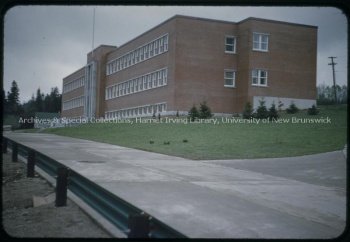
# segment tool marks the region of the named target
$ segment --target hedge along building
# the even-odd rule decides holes
[[[146,116],[150,116],[154,114],[173,115],[177,112],[185,115],[192,106],[206,100],[215,115],[228,115],[241,113],[249,100],[255,109],[259,104],[259,100],[264,99],[267,106],[281,101],[286,109],[292,101],[300,108],[307,108],[316,103],[317,27],[255,18],[249,18],[237,23],[176,15],[157,26],[119,47],[102,45],[87,55],[87,65],[63,79],[62,117],[95,117],[116,118]]]

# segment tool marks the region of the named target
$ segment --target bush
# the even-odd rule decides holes
[[[279,118],[279,115],[274,102],[273,102],[271,106],[268,111],[268,118],[269,120],[273,120],[273,119],[275,120]]]
[[[310,115],[316,115],[320,112],[319,111],[316,107],[317,106],[313,105],[312,106],[310,109],[309,107],[307,113]]]
[[[268,111],[265,105],[265,101],[263,100],[259,100],[260,105],[258,107],[255,113],[254,112],[254,117],[258,119],[263,119],[268,118]]]
[[[188,118],[191,119],[189,120],[193,122],[195,119],[199,117],[199,112],[194,103],[193,105],[189,112],[188,113]]]
[[[199,112],[199,118],[203,119],[207,119],[212,117],[214,115],[211,112],[211,110],[209,106],[208,106],[206,101],[202,101],[204,102],[200,103]]]
[[[249,119],[253,117],[253,111],[254,111],[250,102],[247,102],[245,108],[244,112],[243,113],[243,119]]]
[[[295,102],[291,102],[290,106],[286,110],[288,114],[293,114],[298,112],[299,110],[295,104],[293,103]]]

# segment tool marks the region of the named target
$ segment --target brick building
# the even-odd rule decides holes
[[[249,18],[237,23],[176,15],[157,26],[119,47],[113,46],[101,45],[87,55],[87,65],[63,79],[62,117],[99,117],[114,118],[148,116],[159,113],[163,115],[186,114],[194,104],[198,105],[205,99],[215,115],[229,115],[241,113],[249,100],[255,109],[263,97],[268,108],[273,101],[277,105],[280,100],[286,109],[292,101],[300,108],[307,108],[316,103],[317,27],[255,18]]]

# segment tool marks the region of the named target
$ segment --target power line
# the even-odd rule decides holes
[[[331,59],[331,63],[327,64],[330,65],[332,65],[333,74],[333,78],[334,94],[336,106],[338,105],[337,95],[336,88],[335,72],[335,68],[333,67],[338,63],[334,63],[333,59],[337,58],[338,57],[334,57],[330,56],[332,57],[327,57]]]

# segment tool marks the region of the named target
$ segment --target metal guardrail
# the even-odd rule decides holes
[[[130,216],[144,214],[144,216],[148,216],[150,227],[148,237],[151,238],[187,238],[186,236],[172,228],[150,215],[146,214],[140,209],[120,198],[83,176],[53,159],[39,152],[35,151],[35,164],[47,173],[52,177],[56,178],[58,169],[63,168],[68,169],[68,189],[89,205],[120,230],[126,234],[130,233]],[[18,145],[18,154],[23,157],[27,158],[30,148],[27,147],[7,138],[3,137],[3,139],[7,139],[7,147],[11,149],[15,143]]]

